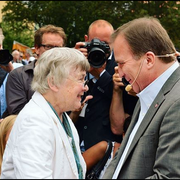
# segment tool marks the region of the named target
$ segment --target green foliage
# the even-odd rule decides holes
[[[34,32],[30,31],[28,28],[24,28],[22,31],[17,29],[19,26],[22,27],[22,23],[21,22],[17,22],[14,26],[16,30],[12,30],[14,29],[8,24],[4,22],[2,22],[0,26],[2,27],[3,31],[3,33],[5,37],[3,44],[4,49],[10,49],[8,50],[12,51],[13,42],[14,40],[19,42],[29,47],[33,47],[34,45]]]
[[[108,21],[113,25],[115,29],[121,25],[135,18],[146,16],[153,16],[158,18],[168,32],[176,47],[180,49],[180,36],[177,30],[179,30],[180,12],[178,11],[180,4],[176,3],[179,1],[7,1],[7,5],[2,9],[3,15],[3,30],[6,36],[5,43],[7,39],[7,46],[14,37],[18,42],[18,40],[22,43],[29,46],[33,47],[33,38],[32,36],[37,28],[45,25],[50,24],[63,27],[66,33],[68,38],[68,42],[67,46],[72,47],[79,41],[84,41],[84,36],[87,32],[89,25],[95,20],[100,19],[104,19]],[[31,27],[34,26],[34,29]]]

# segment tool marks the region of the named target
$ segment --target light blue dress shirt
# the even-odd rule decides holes
[[[9,74],[7,74],[5,79],[4,79],[3,83],[0,88],[0,119],[1,119],[3,114],[7,107],[6,98],[6,85],[7,79]],[[20,63],[13,63],[13,68],[15,69],[20,67],[24,65]]]
[[[7,78],[9,74],[7,74],[3,82],[3,83],[0,88],[0,120],[2,117],[2,115],[6,109],[7,106],[6,101],[6,86]]]

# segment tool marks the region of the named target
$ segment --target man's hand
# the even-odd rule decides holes
[[[91,95],[87,95],[89,96],[86,96],[85,100],[81,103],[81,107],[78,109],[74,111],[78,112],[82,112],[80,111],[82,110],[84,106],[87,101],[93,98],[93,96]]]
[[[115,69],[115,72],[113,76],[114,88],[115,91],[119,91],[121,86],[122,88],[124,85],[122,81],[122,78],[119,76],[118,67],[117,65],[114,69]]]
[[[78,50],[83,53],[86,58],[88,57],[88,54],[87,49],[82,47],[83,46],[85,46],[85,42],[77,42],[74,48]]]
[[[76,123],[77,122],[82,109],[83,109],[84,106],[87,101],[93,98],[93,96],[92,95],[88,95],[88,97],[87,95],[84,101],[83,101],[80,108],[75,110],[76,111],[72,111],[69,115],[69,116],[72,120],[75,125]]]
[[[118,70],[118,66],[115,67],[115,72],[113,76],[114,87],[114,91],[120,91],[121,89],[119,88],[124,86],[124,85],[122,81],[122,79],[119,75]],[[129,95],[136,96],[136,94],[133,89],[133,87],[128,93]]]

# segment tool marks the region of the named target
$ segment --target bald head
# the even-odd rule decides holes
[[[92,23],[89,27],[88,32],[88,41],[90,41],[95,38],[97,38],[108,43],[110,42],[110,37],[113,32],[114,32],[114,28],[113,27],[108,21],[100,19],[101,20],[97,20]]]
[[[17,62],[20,58],[20,52],[18,50],[14,50],[12,53],[14,63],[15,62]]]
[[[111,31],[113,32],[114,30],[113,26],[107,21],[105,20],[100,20],[102,19],[98,20],[97,20],[92,23],[91,24],[89,27],[88,32],[88,36],[89,34],[93,28],[102,29],[107,28]]]

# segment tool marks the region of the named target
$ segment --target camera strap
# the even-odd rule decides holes
[[[7,72],[1,68],[0,69],[0,88],[1,86],[2,85],[5,78],[7,74]]]

